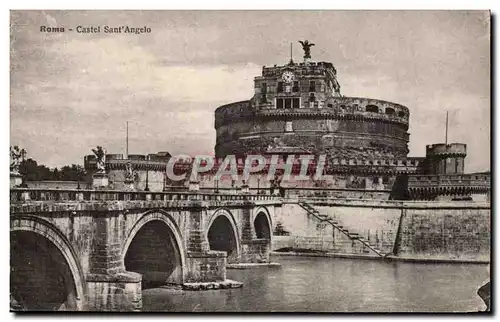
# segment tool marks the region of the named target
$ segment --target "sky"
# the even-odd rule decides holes
[[[129,121],[129,151],[135,155],[168,151],[173,154],[213,154],[215,144],[214,111],[220,105],[251,98],[253,94],[253,78],[259,75],[263,66],[287,64],[291,42],[294,47],[294,61],[300,61],[302,54],[298,40],[308,39],[316,44],[311,50],[313,61],[331,61],[337,69],[342,94],[346,96],[367,97],[391,101],[407,106],[410,110],[410,156],[425,156],[425,145],[444,142],[446,110],[449,114],[448,141],[467,143],[466,172],[490,170],[490,27],[489,12],[483,11],[11,11],[10,100],[10,144],[26,148],[29,157],[51,167],[75,163],[83,165],[83,157],[99,144],[112,153],[124,153],[126,125]],[[143,34],[107,34],[102,31],[105,26],[149,27],[152,32]],[[67,30],[79,26],[101,26],[100,34],[85,34]],[[64,33],[40,33],[41,26],[66,28]]]

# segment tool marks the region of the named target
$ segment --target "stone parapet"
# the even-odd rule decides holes
[[[155,192],[133,191],[101,190],[72,190],[15,188],[10,190],[11,211],[17,212],[42,211],[121,211],[128,209],[157,208],[168,207],[216,207],[226,205],[242,206],[250,203],[263,204],[273,204],[280,203],[279,198],[271,195],[253,194],[246,194],[236,195],[201,192],[192,193],[186,192]],[[24,198],[27,194],[31,198]]]
[[[491,186],[490,175],[482,174],[454,174],[452,175],[416,175],[408,176],[408,190],[411,198],[418,200],[431,200],[438,199],[445,196],[450,196],[449,198],[459,200],[465,198],[475,199],[471,196],[487,195],[483,199],[487,200],[491,190]]]
[[[106,160],[106,170],[126,170],[127,164],[130,163],[133,167],[133,169],[137,170],[162,171],[166,171],[167,161],[157,161],[137,159],[124,159],[112,158]],[[97,169],[96,165],[97,163],[95,157],[91,156],[85,156],[85,169],[92,171]]]
[[[301,75],[324,75],[328,69],[333,69],[333,72],[336,76],[336,71],[332,64],[328,62],[319,62],[309,61],[307,62],[295,63],[292,65],[296,74]],[[262,78],[270,77],[274,78],[280,76],[284,69],[285,71],[291,64],[283,66],[275,66],[269,67],[263,66],[262,71]]]
[[[381,100],[368,98],[348,97],[332,97],[327,100],[326,106],[322,108],[274,109],[276,108],[253,110],[250,100],[237,102],[220,106],[215,112],[215,128],[228,123],[242,121],[251,118],[281,118],[285,117],[289,119],[308,117],[330,119],[347,120],[349,121],[360,122],[372,120],[406,125],[407,130],[409,115],[409,111],[407,107],[399,104]]]
[[[429,157],[436,156],[442,156],[453,155],[466,157],[466,144],[460,143],[453,143],[447,144],[442,143],[438,144],[426,145],[427,156]]]
[[[433,202],[425,201],[408,201],[386,200],[370,200],[348,199],[327,199],[325,200],[314,200],[308,201],[308,204],[319,206],[348,207],[375,208],[420,209],[491,209],[491,204],[486,202],[472,202],[432,201]],[[297,204],[300,199],[289,199],[283,201],[283,204]]]

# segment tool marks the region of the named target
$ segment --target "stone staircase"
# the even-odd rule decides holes
[[[342,233],[346,236],[352,241],[356,241],[361,243],[367,248],[373,251],[373,252],[383,258],[386,254],[380,251],[377,247],[373,245],[367,240],[362,236],[355,232],[350,231],[341,225],[340,223],[329,216],[324,214],[320,214],[319,211],[309,204],[305,202],[299,202],[299,205],[310,214],[322,222],[327,222],[337,230]]]

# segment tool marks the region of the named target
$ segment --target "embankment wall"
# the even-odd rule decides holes
[[[327,215],[344,228],[359,235],[384,254],[393,254],[399,257],[421,259],[440,259],[489,260],[491,235],[490,218],[490,203],[458,202],[411,202],[372,200],[331,200],[309,202],[320,214]],[[358,241],[353,240],[330,224],[309,213],[295,201],[291,200],[283,205],[281,211],[275,214],[275,222],[281,226],[288,236],[273,236],[272,250],[287,248],[305,249],[343,254],[374,254],[371,250]]]

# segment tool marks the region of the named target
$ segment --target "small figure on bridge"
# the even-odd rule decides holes
[[[97,169],[99,173],[105,173],[105,166],[106,154],[106,150],[100,146],[97,146],[97,148],[92,150],[96,156],[97,160]]]
[[[11,146],[10,149],[10,171],[13,173],[19,173],[20,163],[21,165],[21,160],[22,158],[24,162],[25,153],[26,155],[26,150],[22,149],[21,149],[17,146]]]
[[[130,161],[126,163],[125,176],[125,181],[129,182],[133,182],[135,179],[135,175],[132,164]]]

